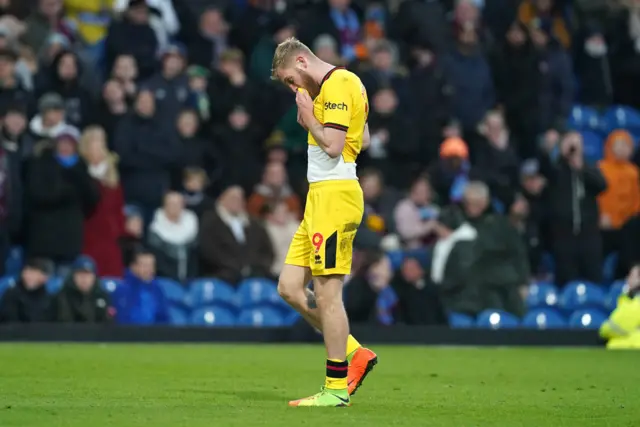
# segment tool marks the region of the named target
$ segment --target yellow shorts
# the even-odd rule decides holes
[[[310,268],[314,276],[334,275],[348,275],[351,271],[353,241],[363,216],[364,208],[363,194],[359,182],[355,180],[334,180],[314,183],[310,184],[303,220],[295,234],[289,248],[285,262],[287,264],[306,267]]]

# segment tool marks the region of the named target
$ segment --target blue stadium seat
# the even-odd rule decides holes
[[[598,130],[601,126],[601,120],[597,111],[593,108],[581,105],[574,105],[568,120],[568,126],[570,129],[582,131],[583,130]]]
[[[576,310],[571,316],[569,320],[569,327],[577,329],[597,329],[607,320],[607,316],[599,310],[595,309]]]
[[[632,131],[636,131],[640,130],[640,112],[630,107],[622,106],[612,106],[604,112],[602,119],[605,125],[607,133],[617,129],[624,129]]]
[[[20,273],[23,265],[24,259],[23,260],[24,255],[22,247],[12,247],[7,255],[5,262],[5,274],[9,276],[18,276]]]
[[[191,282],[188,298],[189,305],[196,308],[214,304],[226,307],[227,309],[235,311],[237,308],[237,300],[235,291],[233,287],[227,283],[221,280],[213,278],[196,279]]]
[[[209,307],[203,307],[193,311],[190,318],[190,324],[198,326],[204,326],[227,327],[235,326],[236,320],[232,311],[224,307],[211,306]]]
[[[171,279],[167,278],[157,278],[156,281],[160,287],[164,295],[172,304],[187,305],[187,292],[183,286],[179,283]]]
[[[605,296],[604,305],[605,309],[609,312],[611,312],[616,308],[618,299],[622,293],[625,286],[626,282],[621,280],[615,282],[610,286],[609,290]]]
[[[609,284],[613,282],[615,278],[615,275],[618,263],[618,253],[610,253],[605,259],[603,265],[603,270],[602,274],[604,283]]]
[[[107,293],[112,294],[117,288],[120,284],[121,283],[121,279],[120,278],[112,277],[102,277],[101,280],[101,285],[102,287]]]
[[[401,266],[404,260],[405,254],[403,251],[397,250],[399,251],[391,251],[387,252],[387,256],[388,256],[393,270],[398,270]]]
[[[575,281],[567,284],[561,294],[559,304],[561,308],[567,312],[572,312],[579,309],[599,309],[603,307],[605,298],[603,290],[598,286],[592,283],[579,281]]]
[[[169,306],[169,312],[170,324],[174,326],[185,326],[189,324],[189,317],[186,310],[182,306],[174,305]]]
[[[0,297],[3,297],[2,296],[7,289],[15,285],[15,277],[11,276],[6,276],[1,278],[0,279]]]
[[[587,162],[591,164],[594,164],[603,158],[604,152],[604,141],[601,135],[593,131],[585,130],[580,132],[583,138],[583,148],[584,156]]]
[[[554,284],[542,282],[537,282],[529,285],[528,294],[526,300],[526,304],[529,309],[552,307],[558,303],[558,291]]]
[[[448,318],[449,326],[453,328],[471,328],[475,327],[475,319],[468,315],[460,313],[450,312]]]
[[[554,273],[555,271],[555,260],[552,254],[548,252],[543,252],[541,262],[541,269],[543,273]]]
[[[50,278],[49,279],[46,284],[46,288],[48,293],[52,295],[57,293],[58,292],[59,292],[62,287],[64,282],[64,278],[55,276]]]
[[[564,318],[556,310],[547,308],[539,308],[528,312],[523,319],[522,326],[531,329],[556,329],[565,328],[567,324]]]
[[[241,282],[237,290],[237,294],[239,306],[242,309],[268,305],[276,306],[282,306],[283,302],[277,290],[277,284],[271,280],[263,278],[250,278]]]
[[[516,328],[519,326],[519,319],[514,315],[502,310],[495,310],[489,309],[481,312],[478,316],[476,325],[481,328],[497,329]]]
[[[278,311],[273,308],[265,307],[261,308],[246,309],[241,311],[238,320],[238,326],[255,327],[276,327],[284,325],[284,320]]]

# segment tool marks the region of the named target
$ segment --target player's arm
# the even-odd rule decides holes
[[[313,102],[308,94],[303,91],[297,91],[296,100],[304,122],[314,139],[327,155],[333,158],[339,157],[342,153],[345,144],[346,136],[351,120],[351,116],[353,109],[352,92],[340,75],[325,81],[323,88],[325,104],[324,105],[324,124],[320,123],[313,114]]]
[[[369,148],[370,144],[370,136],[368,122],[365,125],[365,127],[363,135],[362,150],[365,150]]]

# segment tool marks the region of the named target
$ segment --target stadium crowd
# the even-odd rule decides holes
[[[271,59],[278,42],[297,36],[323,60],[356,71],[367,88],[370,104],[371,147],[357,161],[367,210],[355,242],[358,254],[344,297],[352,322],[446,324],[449,312],[475,315],[490,307],[523,316],[529,282],[552,278],[559,287],[578,279],[600,284],[623,276],[640,257],[640,152],[634,153],[640,129],[640,23],[640,1],[503,0],[389,0],[209,0],[0,0],[0,259],[9,259],[1,273],[18,277],[0,301],[0,321],[111,321],[147,324],[169,322],[169,305],[156,276],[186,284],[199,277],[217,278],[233,286],[253,277],[276,278],[302,213],[306,190],[306,132],[297,124],[294,98],[288,89],[271,81]],[[124,278],[114,293],[103,290],[98,277]],[[62,278],[61,291],[51,296],[47,284],[53,276]],[[618,104],[617,114],[600,114]]]

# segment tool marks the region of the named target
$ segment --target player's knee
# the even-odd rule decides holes
[[[294,283],[286,278],[281,277],[278,282],[277,289],[278,293],[284,300],[288,302],[295,302],[300,291],[300,287],[298,283]]]

